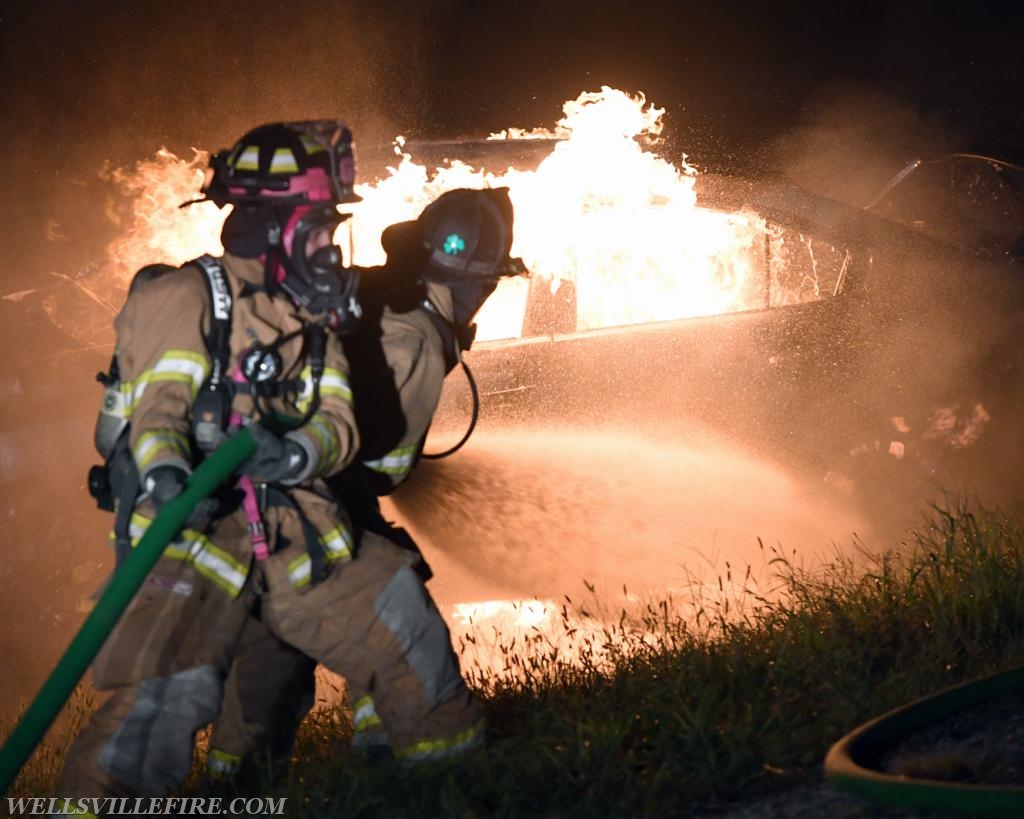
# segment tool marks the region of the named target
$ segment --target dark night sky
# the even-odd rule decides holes
[[[604,84],[639,92],[668,110],[668,136],[700,164],[807,169],[807,162],[789,162],[781,149],[819,150],[821,135],[848,143],[834,149],[837,164],[849,159],[851,147],[893,159],[934,145],[937,133],[955,143],[976,142],[1021,148],[1024,141],[1024,6],[1014,12],[927,2],[802,3],[798,2],[556,2],[467,0],[355,2],[121,2],[85,3],[62,0],[22,4],[7,0],[0,8],[0,172],[5,191],[0,213],[10,233],[5,283],[22,280],[18,272],[67,264],[68,248],[45,243],[45,221],[58,220],[73,240],[107,230],[90,194],[104,160],[122,166],[153,154],[162,144],[186,155],[190,146],[218,149],[260,121],[338,114],[351,121],[363,156],[386,146],[393,135],[442,136],[485,133],[505,127],[554,124],[563,101]]]

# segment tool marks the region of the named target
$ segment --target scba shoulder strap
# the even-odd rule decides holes
[[[197,442],[205,449],[219,442],[221,432],[229,420],[231,397],[231,382],[225,377],[229,369],[232,298],[221,260],[205,254],[180,268],[162,264],[151,264],[140,269],[133,278],[129,290],[129,296],[139,288],[156,279],[187,267],[198,268],[207,284],[211,307],[211,320],[205,342],[212,361],[211,374],[201,389],[193,417]],[[97,378],[104,386],[104,396],[94,435],[94,445],[106,463],[89,470],[89,488],[101,509],[113,510],[115,493],[110,485],[111,472],[124,471],[111,468],[115,459],[115,447],[127,438],[129,422],[127,402],[122,387],[119,363],[115,352],[108,373],[98,373]]]
[[[429,299],[423,299],[419,306],[429,317],[442,340],[442,349],[444,358],[446,374],[450,372],[461,359],[460,352],[469,347],[460,345],[457,332],[451,323],[441,316],[438,310]]]
[[[205,275],[211,297],[211,314],[212,318],[211,331],[208,341],[211,351],[217,353],[221,363],[226,362],[229,351],[228,343],[230,339],[231,316],[233,303],[230,288],[224,274],[223,264],[220,259],[204,254],[190,263],[198,266]]]
[[[211,373],[200,390],[193,408],[193,433],[197,444],[203,452],[212,451],[221,441],[230,419],[232,392],[229,374],[231,323],[233,300],[221,260],[209,255],[202,255],[192,262],[203,274],[210,293],[210,326],[206,338],[207,349],[211,357]]]
[[[128,444],[130,421],[122,392],[119,365],[115,353],[108,373],[97,375],[106,389],[95,438],[96,447],[105,460],[104,465],[92,467],[89,472],[89,489],[100,509],[114,512],[115,553],[119,565],[130,551],[130,518],[141,488],[138,472]],[[200,392],[193,415],[197,444],[204,439],[216,445],[229,417],[231,400],[230,383],[224,378],[229,366],[232,297],[220,260],[207,254],[182,267],[195,266],[203,273],[210,294],[211,322],[205,341],[212,360],[211,374]],[[153,264],[142,268],[132,280],[129,295],[138,287],[180,268]]]

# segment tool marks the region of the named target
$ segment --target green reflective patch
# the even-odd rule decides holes
[[[446,238],[443,245],[444,252],[449,255],[457,255],[465,250],[466,245],[465,241],[460,235],[453,233]]]

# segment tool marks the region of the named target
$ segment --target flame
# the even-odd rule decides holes
[[[363,199],[353,221],[357,264],[380,263],[379,234],[389,222],[413,217],[439,193],[457,187],[507,186],[516,212],[514,255],[521,256],[534,275],[548,281],[553,292],[568,282],[577,304],[576,329],[685,318],[759,306],[764,297],[760,286],[753,287],[751,272],[758,263],[766,225],[753,213],[724,213],[697,207],[695,188],[697,170],[683,159],[677,166],[649,151],[640,142],[661,134],[664,110],[647,105],[643,94],[633,97],[605,86],[601,92],[585,93],[563,105],[564,114],[553,131],[512,129],[490,136],[494,139],[560,139],[534,171],[506,170],[497,174],[456,161],[430,172],[399,147],[401,162],[382,182],[358,187]],[[525,281],[505,279],[478,316],[478,340],[520,336],[528,289]]]
[[[221,225],[226,214],[209,201],[181,207],[182,203],[196,199],[203,183],[208,154],[194,149],[192,160],[181,159],[165,148],[161,148],[154,158],[137,163],[132,170],[118,169],[110,174],[111,179],[131,202],[130,222],[125,232],[107,246],[107,255],[112,264],[114,276],[126,286],[136,270],[148,264],[161,262],[178,265],[206,253],[218,254],[223,251],[219,238]],[[119,221],[117,214],[110,214],[112,220]]]
[[[650,145],[662,131],[664,110],[647,104],[645,98],[606,87],[564,103],[563,116],[551,131],[510,129],[490,137],[505,140],[557,138],[550,152],[533,171],[478,169],[457,160],[432,170],[416,161],[399,137],[394,147],[399,160],[381,180],[356,186],[364,201],[352,207],[353,218],[340,227],[336,240],[356,265],[375,265],[385,261],[379,235],[387,225],[414,217],[440,193],[458,187],[508,186],[516,211],[514,255],[521,256],[538,281],[555,293],[564,286],[576,305],[576,330],[721,313],[764,306],[764,286],[754,273],[763,262],[766,223],[752,212],[724,212],[698,207],[695,187],[698,171],[683,158],[676,165],[652,152]],[[112,176],[134,203],[128,231],[107,249],[118,278],[125,284],[135,269],[155,260],[178,264],[205,252],[220,253],[219,228],[225,214],[208,202],[181,209],[179,204],[197,195],[207,156],[197,150],[189,161],[161,148],[156,157]],[[505,279],[478,315],[478,340],[520,336],[530,283],[522,278]]]
[[[447,621],[465,673],[472,679],[510,679],[527,681],[543,669],[550,673],[553,668],[588,667],[613,672],[619,659],[671,644],[671,624],[685,624],[697,634],[744,621],[759,602],[779,599],[778,591],[764,587],[752,572],[734,577],[727,570],[727,578],[691,578],[687,585],[666,588],[654,594],[609,594],[609,589],[579,605],[566,596],[562,602],[546,599],[499,599],[452,604]]]

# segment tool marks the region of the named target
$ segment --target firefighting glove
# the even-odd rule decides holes
[[[300,443],[288,436],[280,437],[258,423],[248,426],[257,449],[240,468],[241,474],[250,476],[255,480],[261,482],[294,485],[306,479],[312,471],[309,456]]]
[[[190,473],[179,466],[171,465],[157,466],[146,475],[144,482],[144,489],[156,508],[157,514],[169,502],[182,493]],[[185,521],[184,528],[200,529],[204,527],[217,510],[218,502],[212,498],[204,498],[196,504]]]

